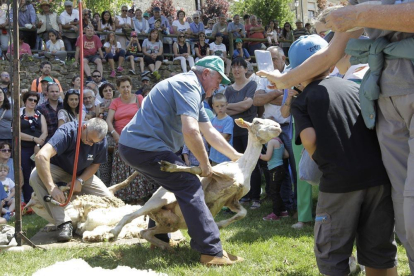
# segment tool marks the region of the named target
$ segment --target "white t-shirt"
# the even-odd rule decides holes
[[[117,20],[118,18],[119,24],[119,25],[124,26],[122,25],[128,24],[133,28],[134,28],[133,21],[132,23],[132,18],[128,17],[124,18],[120,16],[116,16]],[[120,28],[115,31],[117,32],[122,32],[122,28]]]
[[[79,20],[79,11],[77,9],[73,9],[72,12],[72,14],[70,15],[65,11],[60,14],[60,20],[62,25],[65,25],[69,23],[75,19]]]
[[[209,44],[211,52],[212,51],[213,51],[214,55],[218,56],[223,57],[226,55],[226,48],[225,44],[222,43],[218,45],[214,42],[213,42]]]
[[[160,50],[161,48],[162,50],[162,43],[159,39],[159,41],[154,43],[149,41],[148,39],[145,39],[143,43],[142,48],[146,48],[147,53],[154,53],[158,54]]]
[[[15,183],[9,178],[7,178],[3,181],[0,182],[2,183],[7,194],[7,196],[9,196],[11,191],[15,186]]]
[[[5,11],[1,9],[0,10],[0,24],[2,24],[6,23],[7,17],[7,15]]]
[[[120,42],[117,41],[117,46],[115,47],[116,46],[112,44],[112,46],[109,42],[105,42],[104,47],[105,48],[111,47],[111,52],[114,56],[116,53],[116,48],[117,48],[121,49],[122,47],[120,43]]]
[[[46,45],[48,49],[50,52],[55,51],[60,51],[64,46],[64,44],[62,40],[60,39],[58,39],[54,45],[51,40],[47,41]]]
[[[190,26],[189,23],[185,21],[184,24],[182,24],[178,21],[180,20],[175,20],[172,25],[176,27],[177,27],[177,31],[180,32],[186,32],[189,28],[190,30]]]

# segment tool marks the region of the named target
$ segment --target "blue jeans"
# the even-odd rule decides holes
[[[162,160],[179,165],[186,166],[181,158],[172,152],[168,151],[152,152],[135,149],[119,144],[119,154],[126,164],[132,167],[145,176],[151,178],[158,184],[174,194],[176,198],[188,227],[188,233],[191,238],[191,247],[202,254],[215,255],[222,251],[222,247],[219,235],[219,231],[213,217],[204,200],[204,193],[199,178],[194,174],[177,172],[173,173],[165,172],[161,171],[158,163]]]
[[[113,59],[114,61],[118,61],[119,59],[119,57],[125,57],[125,50],[121,49],[115,54],[114,56],[111,52],[106,54],[105,57],[105,58],[108,62],[108,59]]]

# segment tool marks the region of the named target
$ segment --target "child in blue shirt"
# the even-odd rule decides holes
[[[267,145],[267,149],[266,154],[261,154],[260,159],[269,162],[267,163],[268,167],[270,176],[269,191],[270,197],[272,201],[273,205],[273,212],[267,216],[263,217],[263,220],[268,221],[276,221],[280,220],[280,217],[288,217],[288,213],[281,197],[280,192],[281,186],[286,173],[286,171],[283,165],[283,159],[290,157],[281,139],[277,137],[270,140]]]
[[[211,122],[215,129],[222,134],[225,139],[232,145],[233,143],[233,133],[234,123],[232,118],[226,114],[227,106],[227,100],[224,94],[218,93],[213,96],[212,101],[213,108],[216,114],[216,116]],[[212,162],[212,166],[224,162],[231,160],[225,156],[212,147],[211,147],[210,151],[210,155],[209,157]]]
[[[5,204],[4,198],[5,200],[7,197],[7,193],[6,193],[2,183],[0,181],[0,224],[5,224],[7,221],[7,219],[2,217],[1,216],[3,208],[3,207]]]

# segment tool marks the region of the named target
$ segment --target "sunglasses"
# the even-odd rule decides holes
[[[179,36],[179,38],[185,38],[185,36]]]
[[[37,103],[39,101],[37,99],[31,98],[26,99],[31,102]]]
[[[193,17],[193,19],[199,19],[199,17]]]
[[[99,75],[93,75],[94,78],[98,78],[102,76]]]
[[[205,37],[205,35],[199,35],[199,37]]]
[[[215,23],[208,23],[208,25],[213,25]]]
[[[2,77],[10,77],[9,74],[1,74]]]
[[[70,94],[75,94],[79,95],[80,93],[80,91],[76,89],[70,89],[65,93]]]
[[[11,149],[1,149],[0,151],[3,152],[7,153],[5,152],[10,153],[11,153]]]
[[[127,12],[127,10],[122,10],[122,12]]]

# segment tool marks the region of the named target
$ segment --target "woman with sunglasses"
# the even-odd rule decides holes
[[[30,91],[24,94],[23,97],[24,107],[21,111],[20,118],[21,127],[20,131],[21,139],[21,164],[23,171],[24,184],[23,185],[23,195],[26,203],[30,200],[33,190],[29,183],[30,174],[35,165],[33,155],[37,153],[44,144],[48,134],[47,125],[45,118],[36,108],[39,98],[38,93]]]
[[[124,4],[121,8],[121,15],[117,16],[116,15],[115,21],[116,33],[123,33],[128,32],[128,33],[132,30],[134,25],[132,19],[132,18],[127,15],[128,11],[128,7]],[[121,43],[121,47],[125,50],[127,42],[127,37],[123,35],[116,35],[116,40]]]
[[[187,68],[186,61],[188,61],[190,68],[194,66],[194,59],[191,55],[191,51],[190,44],[185,40],[186,38],[184,32],[179,32],[178,39],[173,45],[174,58],[174,62],[175,60],[179,60],[181,62],[181,66],[183,73],[187,72]]]
[[[79,104],[80,94],[79,90],[71,89],[66,92],[63,102],[63,108],[58,111],[58,127],[68,122],[77,121],[79,120]],[[84,117],[86,112],[83,112]]]
[[[94,30],[94,27],[92,23],[91,18],[90,19],[91,14],[90,10],[86,9],[85,8],[82,12],[83,27],[85,30],[86,26],[88,26]]]
[[[210,49],[209,45],[206,41],[206,35],[204,32],[200,32],[198,36],[198,42],[195,43],[194,48],[196,57],[195,61],[197,62],[200,59],[204,57],[209,55]]]
[[[11,143],[12,141],[12,134],[11,130],[12,122],[12,113],[11,106],[6,94],[5,95],[4,90],[0,89],[0,142],[7,142]]]
[[[0,164],[3,164],[8,166],[9,167],[9,171],[7,176],[6,177],[11,179],[13,182],[15,178],[14,173],[13,158],[11,158],[12,149],[11,144],[12,143],[6,142],[0,142]],[[23,184],[23,173],[21,168],[20,171],[21,187]]]
[[[98,23],[98,31],[103,32],[111,32],[115,30],[115,23],[112,18],[110,11],[103,11],[101,15],[101,18]],[[102,42],[106,40],[107,35],[106,34],[102,34],[101,33],[100,38]]]
[[[114,86],[110,83],[103,83],[99,88],[99,95],[103,100],[100,104],[96,106],[96,116],[101,119],[106,120],[108,115],[109,107],[112,103],[115,91]],[[108,157],[106,162],[100,165],[99,170],[100,174],[100,179],[104,182],[106,186],[109,186],[111,181],[112,165],[114,147],[115,143],[111,133],[108,132],[106,136],[107,140],[108,150]]]
[[[293,35],[293,31],[290,23],[288,22],[286,22],[282,31],[282,35],[281,36],[282,40],[293,41],[294,37]],[[280,45],[282,48],[286,57],[288,57],[288,52],[292,42],[286,42],[282,41],[281,40]]]

